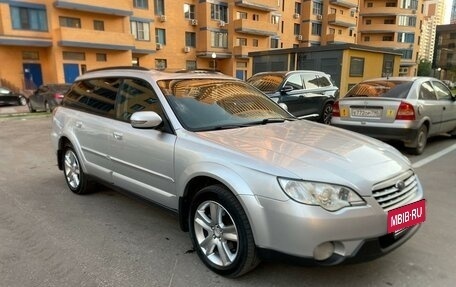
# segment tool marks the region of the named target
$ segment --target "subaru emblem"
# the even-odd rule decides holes
[[[403,190],[405,187],[405,182],[401,180],[402,181],[398,181],[395,185],[395,187],[399,190]]]

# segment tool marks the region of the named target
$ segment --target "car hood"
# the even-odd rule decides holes
[[[233,152],[232,158],[234,162],[237,154],[241,154],[251,160],[243,160],[236,164],[247,165],[251,168],[275,175],[317,181],[341,184],[371,191],[372,185],[394,176],[411,168],[408,160],[394,148],[379,141],[349,131],[307,121],[297,121],[235,129],[197,133],[201,137],[225,148],[225,152]],[[362,186],[369,182],[369,186]]]

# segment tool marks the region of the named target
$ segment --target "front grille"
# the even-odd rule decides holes
[[[398,176],[375,185],[373,189],[373,195],[382,208],[387,211],[403,205],[405,203],[417,193],[418,188],[418,184],[416,175],[410,170],[405,173]]]

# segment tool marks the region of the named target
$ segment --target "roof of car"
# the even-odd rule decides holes
[[[404,77],[385,77],[368,79],[361,82],[383,81],[407,81],[426,80],[437,80],[437,79],[432,77],[416,76],[412,77],[408,76]]]
[[[226,75],[216,71],[214,72],[210,72],[206,70],[203,72],[199,70],[195,71],[189,71],[169,72],[143,68],[141,67],[108,67],[110,68],[100,69],[89,71],[82,75],[75,80],[80,80],[87,79],[95,77],[138,77],[138,75],[142,75],[146,77],[151,77],[155,80],[177,79],[200,78],[210,78],[239,80],[239,79]]]
[[[255,74],[254,76],[261,75],[271,75],[269,74],[283,75],[283,76],[296,73],[311,73],[322,74],[326,74],[326,73],[322,71],[310,70],[294,70],[292,71],[276,71],[260,72]]]

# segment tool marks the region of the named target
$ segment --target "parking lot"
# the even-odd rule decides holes
[[[303,267],[281,262],[264,262],[255,270],[238,279],[228,279],[214,274],[205,267],[194,252],[188,235],[179,229],[177,216],[156,206],[101,187],[98,192],[83,196],[74,195],[68,189],[61,171],[56,166],[55,156],[50,144],[51,116],[39,113],[34,115],[0,116],[0,286],[344,286],[453,286],[456,279],[456,237],[454,209],[456,205],[456,140],[445,136],[431,139],[424,153],[419,156],[408,156],[414,165],[426,192],[427,206],[427,219],[418,233],[401,247],[390,254],[375,261],[360,264],[331,267]],[[19,114],[26,111],[14,110]]]

